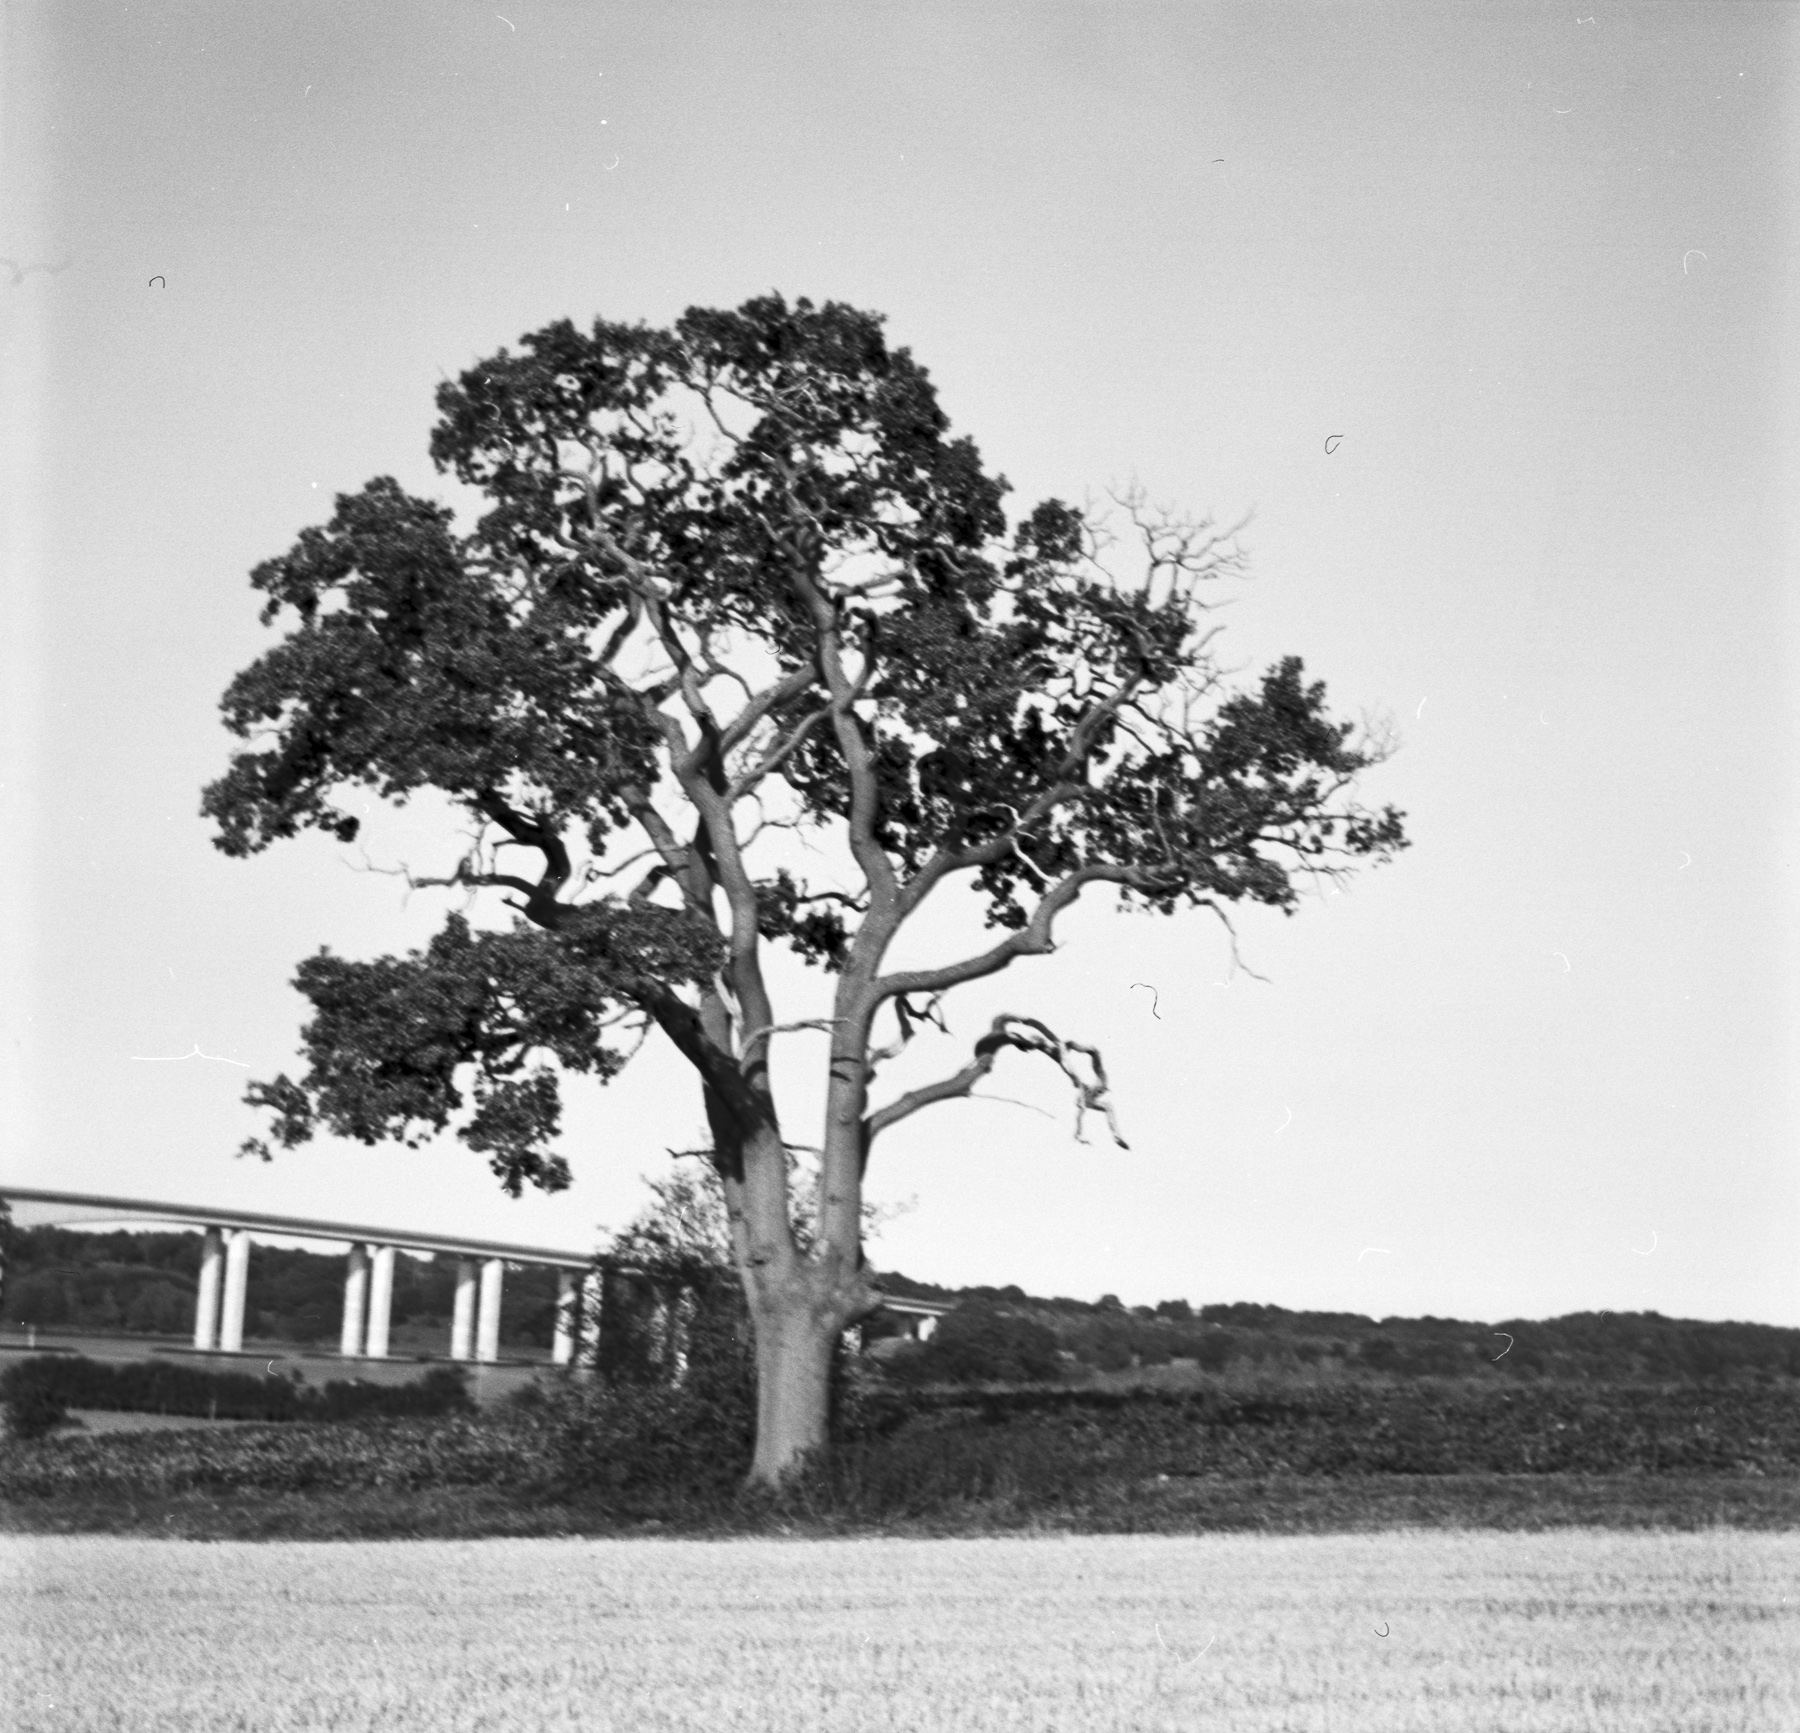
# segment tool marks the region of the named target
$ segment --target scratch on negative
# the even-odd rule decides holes
[[[250,1068],[246,1062],[233,1061],[222,1056],[204,1054],[196,1044],[188,1054],[172,1056],[130,1056],[136,1062],[180,1062],[195,1057],[235,1065],[241,1068]]]

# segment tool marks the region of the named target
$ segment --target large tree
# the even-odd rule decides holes
[[[353,839],[352,790],[395,802],[434,789],[468,817],[467,851],[412,882],[503,895],[513,919],[450,915],[424,950],[360,963],[322,952],[301,964],[296,984],[311,1003],[304,1075],[251,1086],[283,1146],[323,1128],[370,1143],[455,1129],[513,1192],[568,1184],[558,1138],[561,1078],[616,1074],[634,1038],[658,1029],[694,1069],[754,1330],[759,1412],[753,1479],[774,1480],[824,1441],[832,1342],[875,1304],[860,1243],[864,1175],[878,1135],[926,1107],[968,1094],[1007,1048],[1044,1056],[1069,1074],[1082,1108],[1111,1112],[1098,1051],[1026,1016],[999,1016],[948,1075],[880,1096],[876,1080],[952,990],[1054,949],[1056,920],[1090,886],[1155,912],[1253,902],[1291,911],[1302,879],[1405,846],[1400,815],[1357,805],[1352,786],[1382,744],[1332,716],[1294,658],[1234,691],[1217,664],[1204,587],[1239,568],[1232,536],[1124,501],[1116,538],[1101,515],[1050,499],[1008,524],[1004,483],[948,425],[926,373],[869,312],[765,296],[732,311],[691,309],[672,326],[551,324],[439,388],[433,460],[490,504],[474,526],[378,477],[251,578],[284,638],[232,682],[221,708],[244,747],[203,799],[225,853],[245,856],[309,827]],[[771,1041],[798,1027],[820,1032],[817,1218],[802,1238],[789,1219],[790,1156],[770,1076]],[[991,937],[928,967],[889,966],[896,935],[947,887],[979,900]],[[836,977],[830,1003],[783,1018],[764,965],[775,944]]]

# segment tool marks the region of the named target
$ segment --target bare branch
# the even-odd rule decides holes
[[[1103,1114],[1115,1143],[1121,1148],[1130,1148],[1119,1131],[1110,1100],[1110,1087],[1100,1052],[1090,1044],[1064,1039],[1039,1020],[1007,1013],[997,1016],[987,1032],[976,1042],[971,1062],[952,1075],[906,1093],[869,1116],[865,1122],[865,1148],[887,1127],[936,1102],[972,1095],[975,1085],[991,1072],[1001,1051],[1009,1047],[1040,1054],[1054,1061],[1076,1090],[1077,1106],[1074,1133],[1077,1141],[1086,1142],[1082,1128],[1086,1113],[1093,1111]],[[1085,1060],[1088,1075],[1084,1075],[1078,1057]]]
[[[806,1031],[829,1032],[843,1022],[843,1018],[816,1018],[781,1024],[773,1024],[746,1031],[742,1038],[743,1044],[746,1048],[758,1041],[777,1034]]]
[[[603,866],[597,862],[590,862],[584,869],[582,877],[584,886],[619,876],[644,859],[660,855],[660,851],[653,846],[635,852],[611,866]],[[653,871],[659,878],[665,869],[660,866]]]

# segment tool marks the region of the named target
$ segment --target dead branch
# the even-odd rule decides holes
[[[1035,1018],[1006,1013],[997,1016],[987,1032],[977,1040],[970,1062],[953,1075],[908,1092],[865,1119],[865,1150],[883,1130],[935,1102],[972,1095],[975,1085],[992,1071],[1000,1053],[1007,1048],[1044,1055],[1059,1067],[1076,1091],[1077,1105],[1074,1134],[1077,1141],[1086,1142],[1082,1127],[1087,1113],[1096,1111],[1104,1117],[1116,1145],[1129,1148],[1118,1127],[1110,1099],[1110,1086],[1099,1050],[1090,1044],[1066,1039]]]

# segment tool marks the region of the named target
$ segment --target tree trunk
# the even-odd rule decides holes
[[[801,1466],[808,1453],[823,1450],[828,1442],[829,1390],[834,1345],[842,1327],[820,1313],[802,1277],[782,1292],[767,1293],[751,1302],[755,1349],[757,1406],[755,1450],[747,1484],[772,1487]]]

